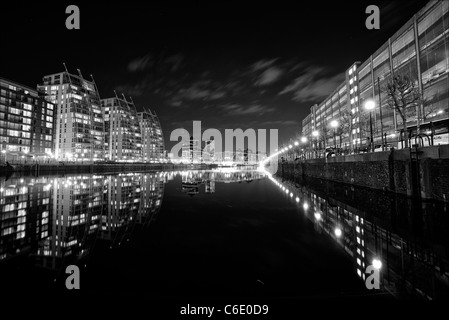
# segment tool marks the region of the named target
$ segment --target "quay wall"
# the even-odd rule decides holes
[[[278,168],[278,174],[287,178],[294,178],[298,176],[316,178],[358,186],[370,188],[429,199],[449,201],[449,145],[435,146],[386,151],[316,159],[300,160],[280,162]]]

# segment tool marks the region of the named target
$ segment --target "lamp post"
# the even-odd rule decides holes
[[[24,156],[24,162],[26,165],[27,161],[27,155],[29,151],[28,150],[24,150],[23,152],[24,154],[23,158]]]
[[[304,146],[306,144],[308,140],[306,136],[302,136],[301,138],[301,142]],[[305,153],[304,152],[304,148],[302,150],[303,152],[302,153],[304,158],[305,158],[307,157]]]
[[[372,120],[372,116],[371,111],[372,110],[375,108],[375,104],[374,101],[370,100],[367,100],[364,105],[365,109],[366,109],[369,111],[370,121],[370,142],[371,152],[373,152],[374,151],[373,136]]]

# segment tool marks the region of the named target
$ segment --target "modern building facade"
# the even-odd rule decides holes
[[[356,62],[345,71],[345,81],[341,84],[322,102],[311,107],[310,113],[302,122],[302,134],[309,138],[310,148],[333,146],[353,149],[368,144],[371,137],[369,115],[371,111],[373,137],[374,143],[382,143],[382,136],[388,144],[398,145],[402,123],[397,111],[389,107],[385,90],[386,84],[393,76],[404,75],[414,80],[424,102],[416,106],[416,111],[406,119],[407,128],[416,132],[418,125],[430,134],[429,128],[448,119],[449,109],[449,12],[449,1],[431,1],[423,8],[363,63]],[[443,128],[440,132],[435,132],[435,143],[449,143],[448,134]],[[364,107],[367,100],[372,100],[375,104],[374,110],[368,111]]]
[[[52,155],[55,127],[55,117],[56,109],[54,104],[46,101],[43,97],[39,96],[37,91],[12,81],[0,78],[0,134],[1,162],[21,162],[47,158]]]
[[[116,97],[101,100],[102,111],[104,115],[105,129],[105,143],[106,157],[108,160],[129,162],[138,161],[142,161],[142,136],[136,108],[132,101],[127,101],[124,96],[123,99]]]
[[[103,160],[105,155],[104,148],[104,122],[100,102],[100,97],[95,82],[85,80],[82,76],[80,71],[78,75],[71,74],[67,71],[44,76],[42,85],[38,85],[38,90],[44,94],[47,100],[57,106],[54,154],[57,159],[72,161],[90,161]]]
[[[165,160],[166,156],[165,152],[165,148],[161,125],[158,117],[154,111],[146,109],[146,111],[137,113],[142,139],[142,155],[143,161],[148,162],[159,162]]]

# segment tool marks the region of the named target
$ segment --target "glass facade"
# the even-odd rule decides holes
[[[79,161],[95,161],[104,159],[104,122],[100,103],[100,99],[97,88],[94,82],[87,81],[80,75],[74,75],[67,72],[63,72],[46,76],[43,79],[43,84],[38,85],[38,90],[44,94],[47,100],[57,105],[56,122],[55,151],[55,157],[60,160]]]
[[[138,117],[135,105],[127,100],[116,97],[115,98],[101,99],[102,110],[104,115],[105,127],[105,140],[106,158],[113,161],[125,161],[129,162],[138,161],[142,161],[142,136]]]
[[[157,116],[155,112],[150,110],[138,113],[138,119],[140,126],[142,137],[142,157],[145,162],[159,162],[165,159],[165,149],[164,142],[161,125]]]
[[[53,148],[55,120],[55,106],[38,95],[37,91],[11,81],[0,78],[0,143],[1,153],[0,162],[3,163],[31,162],[47,158],[52,155]]]
[[[423,98],[423,102],[416,106],[416,111],[405,120],[408,130],[417,131],[417,124],[427,129],[435,124],[447,122],[449,111],[449,5],[448,1],[431,1],[422,9],[372,55],[362,63],[354,63],[345,73],[345,82],[321,103],[312,107],[311,112],[302,122],[302,134],[311,137],[316,146],[327,146],[352,149],[369,144],[371,133],[369,117],[371,112],[372,122],[373,142],[380,144],[383,136],[389,145],[399,147],[399,132],[403,126],[402,118],[398,116],[397,111],[389,107],[385,90],[387,82],[392,76],[405,75],[413,80]],[[439,134],[435,132],[434,144],[449,143],[447,130]],[[375,102],[375,109],[369,112],[363,106],[368,99]],[[335,130],[329,126],[332,120],[338,120],[338,126]],[[314,139],[311,135],[313,131],[318,131],[321,137]]]

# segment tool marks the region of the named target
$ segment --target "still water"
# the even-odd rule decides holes
[[[134,295],[162,298],[198,298],[341,299],[448,298],[449,287],[448,240],[449,221],[447,207],[440,203],[414,203],[407,199],[318,181],[289,181],[257,171],[232,171],[224,169],[213,171],[133,173],[0,178],[0,291],[11,293],[69,294],[65,286],[67,264],[80,267],[80,294],[109,296]],[[374,259],[380,268],[380,289],[368,290],[365,284],[367,267]]]

